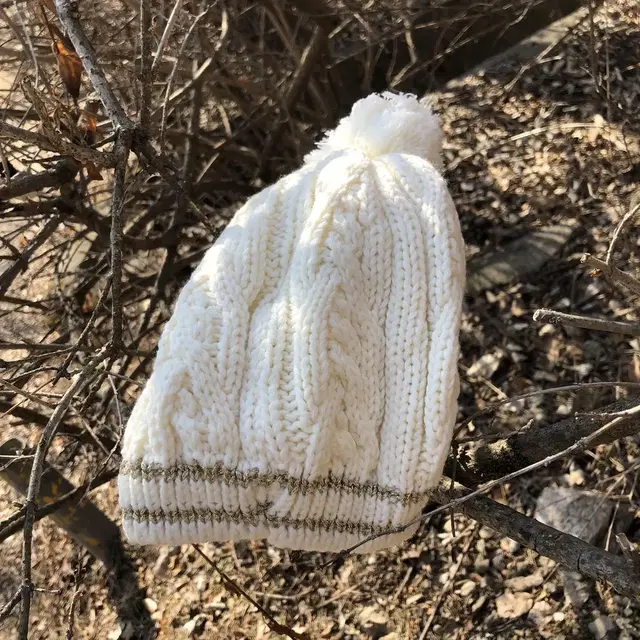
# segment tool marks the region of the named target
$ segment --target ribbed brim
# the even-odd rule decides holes
[[[206,468],[198,465],[181,464],[166,468],[135,462],[125,462],[122,466],[119,481],[120,501],[123,513],[123,526],[127,538],[131,543],[177,545],[190,543],[266,539],[272,544],[281,548],[321,551],[335,551],[352,547],[373,534],[381,534],[418,518],[429,493],[404,493],[372,483],[359,483],[343,478],[329,477],[310,480],[279,473],[252,469],[243,471],[226,469],[220,465]],[[419,525],[415,524],[400,532],[382,535],[359,547],[355,552],[364,553],[399,544],[414,534]]]

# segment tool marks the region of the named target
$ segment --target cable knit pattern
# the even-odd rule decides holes
[[[451,439],[458,393],[458,337],[465,273],[464,249],[457,214],[440,171],[441,132],[435,115],[412,95],[372,95],[354,105],[352,113],[307,156],[301,168],[250,199],[210,249],[181,292],[160,340],[155,367],[133,410],[124,434],[119,488],[126,535],[131,542],[168,544],[265,538],[278,547],[335,552],[417,518],[441,475]],[[377,537],[357,550],[370,551],[400,543],[416,531],[415,524],[403,531]]]

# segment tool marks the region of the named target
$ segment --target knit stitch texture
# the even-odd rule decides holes
[[[436,115],[412,95],[372,95],[355,104],[351,113],[306,158],[302,167],[250,199],[212,246],[178,297],[174,312],[161,337],[154,369],[132,412],[124,434],[119,489],[127,539],[140,544],[172,544],[265,538],[277,547],[336,552],[417,518],[440,477],[452,437],[459,387],[457,368],[459,326],[465,275],[464,247],[455,208],[441,173],[441,133]],[[417,523],[402,531],[377,537],[356,550],[366,552],[398,544],[416,532]]]

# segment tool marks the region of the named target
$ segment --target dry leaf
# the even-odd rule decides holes
[[[77,127],[82,136],[82,141],[91,146],[97,142],[97,119],[95,115],[85,110],[81,111],[81,112],[77,122]]]
[[[90,146],[94,145],[98,141],[97,123],[97,119],[95,115],[89,111],[83,110],[80,115],[77,122],[77,127],[78,131],[82,137],[83,142]],[[89,180],[102,180],[103,178],[97,167],[91,162],[85,164]]]
[[[499,349],[494,352],[485,354],[475,361],[468,369],[468,375],[472,377],[479,376],[490,380],[499,367],[504,356],[504,352]]]
[[[66,45],[60,40],[55,40],[54,45],[54,51],[58,64],[59,73],[63,83],[67,91],[76,103],[79,95],[82,79],[82,75],[83,67],[78,55],[70,46]]]
[[[93,292],[89,292],[86,296],[82,304],[81,308],[83,313],[87,314],[93,312],[94,309],[97,302],[97,297]]]
[[[84,165],[87,171],[87,175],[90,180],[95,180],[99,181],[103,180],[103,177],[96,165],[91,162],[88,162]]]

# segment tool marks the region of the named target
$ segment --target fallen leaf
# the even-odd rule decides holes
[[[504,355],[504,354],[500,349],[495,352],[485,354],[470,366],[468,370],[468,375],[472,377],[478,376],[489,379],[493,376],[499,367]]]
[[[102,175],[96,166],[96,165],[91,162],[86,162],[85,166],[87,170],[87,175],[90,180],[97,180],[99,181],[104,179]]]
[[[63,83],[67,91],[76,103],[79,95],[82,79],[82,74],[83,68],[79,57],[73,49],[58,39],[55,39],[53,48],[58,64],[59,73]]]

